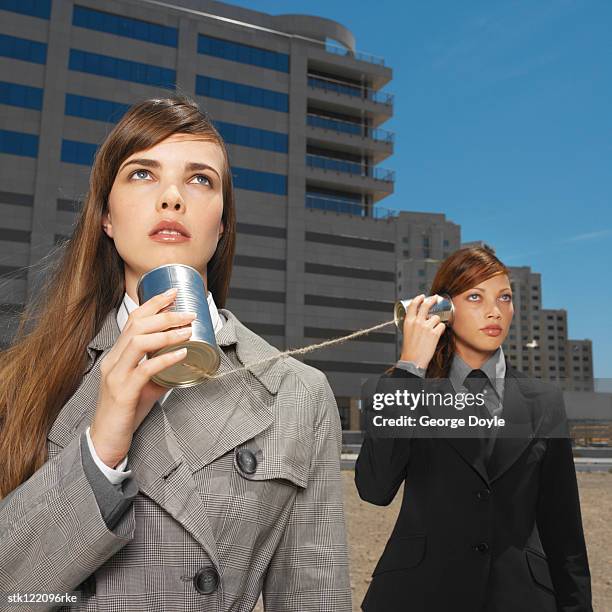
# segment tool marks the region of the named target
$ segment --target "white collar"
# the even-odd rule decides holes
[[[118,310],[117,315],[117,324],[121,332],[128,318],[129,313],[138,308],[138,304],[135,303],[126,292],[121,305]],[[209,290],[207,297],[208,306],[215,334],[217,334],[223,325],[223,321],[218,311],[212,295]]]

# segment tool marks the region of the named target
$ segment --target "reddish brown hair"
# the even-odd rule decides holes
[[[120,165],[132,154],[150,148],[176,133],[197,135],[220,146],[225,160],[222,179],[224,232],[207,267],[207,287],[220,307],[224,307],[230,282],[235,245],[235,211],[230,164],[223,140],[206,115],[188,97],[177,95],[162,99],[149,99],[132,106],[114,128],[97,151],[90,175],[89,189],[72,237],[63,247],[61,258],[37,297],[26,305],[13,344],[0,355],[0,500],[29,477],[47,461],[46,437],[61,408],[78,387],[87,363],[86,346],[99,330],[109,312],[120,305],[125,291],[123,262],[115,248],[114,243],[101,229],[103,215],[107,208],[107,200]]]

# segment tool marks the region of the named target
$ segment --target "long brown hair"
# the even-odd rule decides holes
[[[428,295],[441,294],[447,294],[452,298],[474,287],[479,283],[499,274],[507,274],[510,278],[510,271],[494,254],[492,250],[486,247],[466,247],[456,251],[444,260],[437,271]],[[455,351],[455,339],[452,326],[447,326],[439,340],[433,356],[427,368],[426,377],[431,378],[447,378]],[[386,371],[391,372],[393,367]]]
[[[220,146],[225,160],[222,182],[224,230],[213,256],[207,266],[207,287],[220,307],[225,306],[231,274],[235,245],[235,211],[229,159],[223,140],[208,118],[191,99],[183,95],[173,95],[167,98],[145,100],[131,107],[97,150],[90,175],[89,189],[72,237],[63,247],[61,258],[37,296],[26,305],[12,345],[0,355],[0,500],[29,477],[47,461],[47,435],[61,408],[78,387],[87,364],[87,345],[100,329],[109,312],[120,305],[125,291],[123,263],[111,239],[101,229],[103,215],[106,211],[108,196],[122,162],[135,152],[148,149],[176,133],[197,135]]]

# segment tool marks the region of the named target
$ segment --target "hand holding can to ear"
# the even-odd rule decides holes
[[[155,404],[169,389],[151,380],[152,376],[181,361],[186,356],[186,349],[164,353],[149,359],[144,359],[145,355],[163,348],[179,344],[189,338],[192,332],[191,327],[179,328],[190,324],[196,313],[174,312],[160,312],[175,300],[176,290],[155,296],[137,308],[130,314],[121,334],[112,348],[100,363],[100,381],[97,406],[90,429],[90,436],[98,457],[107,465],[114,468],[128,453],[134,433]]]
[[[419,367],[426,369],[432,358],[439,340],[446,328],[439,315],[435,314],[428,317],[429,309],[438,301],[438,296],[431,296],[427,298],[422,294],[410,300],[403,322],[403,339],[400,360],[411,361]]]

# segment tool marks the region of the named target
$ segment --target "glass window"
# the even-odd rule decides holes
[[[0,34],[0,56],[41,64],[46,64],[47,44],[27,39],[10,36],[11,35]]]
[[[110,101],[93,98],[71,94],[66,94],[65,101],[65,114],[68,115],[112,123],[117,122],[129,108],[129,105],[117,103]]]
[[[237,145],[283,153],[288,153],[288,135],[282,133],[244,126],[220,121],[216,121],[215,125],[227,143]]]
[[[198,36],[198,53],[209,55],[229,60],[284,72],[289,72],[289,54],[271,51],[257,47],[200,34]]]
[[[172,47],[178,47],[178,29],[160,25],[140,20],[112,14],[79,6],[74,6],[73,15],[73,25],[81,27],[145,41]]]
[[[282,112],[288,112],[288,94],[218,79],[196,75],[196,94],[208,97],[217,98],[242,104],[261,107]]]
[[[127,81],[137,82],[143,84],[174,89],[176,80],[176,71],[169,69],[150,65],[74,49],[70,49],[69,69]]]
[[[0,0],[0,9],[46,19],[50,19],[51,4],[51,0]]]
[[[68,163],[71,163],[88,166],[92,165],[97,147],[95,144],[69,140],[62,140],[61,157],[61,161]]]
[[[233,184],[235,188],[282,195],[287,195],[287,176],[278,174],[253,170],[244,168],[232,167]]]
[[[0,152],[3,153],[36,158],[38,150],[38,136],[36,135],[6,130],[0,130]]]
[[[0,81],[0,103],[8,105],[38,110],[42,109],[43,90],[39,88],[21,85]]]

